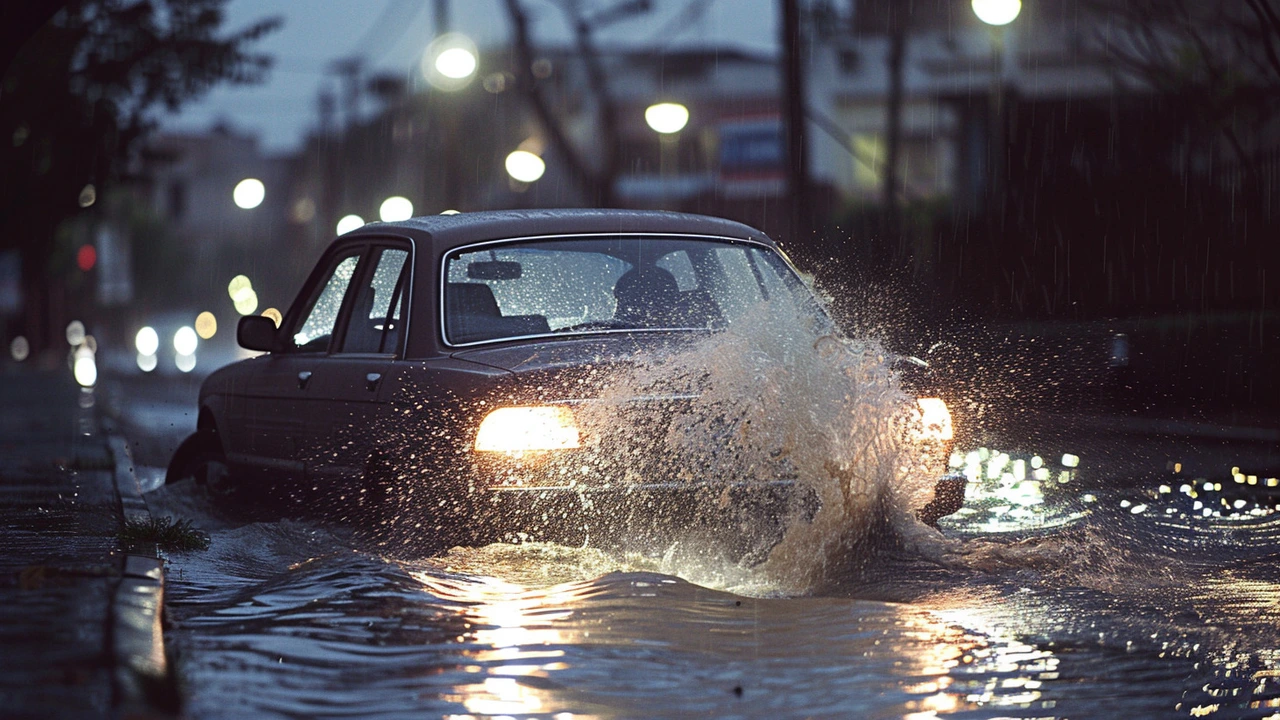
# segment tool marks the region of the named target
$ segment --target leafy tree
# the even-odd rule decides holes
[[[37,350],[47,345],[54,322],[49,306],[59,284],[51,272],[50,257],[59,224],[89,211],[108,188],[128,176],[129,165],[145,137],[155,126],[157,109],[174,110],[222,82],[245,83],[259,82],[270,65],[270,57],[250,51],[252,44],[281,25],[279,19],[267,19],[233,33],[222,33],[224,0],[70,0],[62,4],[14,56],[0,80],[0,249],[21,252],[25,331]]]

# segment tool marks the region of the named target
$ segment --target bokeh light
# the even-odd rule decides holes
[[[21,362],[27,359],[30,353],[30,345],[28,340],[23,336],[17,336],[10,342],[10,350],[11,356],[16,362]]]
[[[82,271],[87,272],[93,268],[96,264],[97,256],[96,250],[92,244],[84,244],[78,250],[76,256],[77,267]]]
[[[139,354],[144,355],[155,355],[158,350],[160,341],[158,334],[155,329],[149,326],[145,326],[139,330],[135,337],[135,347]]]
[[[237,275],[230,282],[228,286],[228,293],[237,312],[241,315],[247,315],[253,313],[257,308],[259,300],[248,277],[243,275]]]
[[[240,315],[249,315],[255,312],[259,303],[258,297],[255,291],[251,288],[244,288],[236,294],[233,299],[233,303],[236,310]]]
[[[364,220],[361,216],[353,214],[348,214],[340,219],[337,224],[336,231],[338,235],[341,235],[359,228],[366,224]]]
[[[96,193],[96,187],[91,183],[85,185],[80,192],[78,196],[78,205],[83,208],[87,208],[95,204],[97,198]]]
[[[93,352],[86,348],[77,349],[74,357],[73,374],[77,383],[86,388],[96,385],[97,375],[96,363]]]
[[[526,183],[534,182],[541,178],[545,171],[545,163],[538,155],[524,150],[516,150],[508,155],[505,162],[505,167],[509,175],[515,180]]]
[[[466,78],[474,73],[478,64],[476,56],[466,48],[454,47],[445,50],[436,57],[435,67],[438,72],[448,78],[458,80]]]
[[[183,326],[176,331],[173,340],[173,346],[176,352],[180,355],[189,355],[194,354],[198,344],[198,337],[194,329],[189,326]]]
[[[82,322],[78,320],[73,320],[67,326],[65,330],[65,337],[68,344],[73,347],[81,345],[84,341],[86,333],[85,328]]]
[[[158,357],[154,354],[145,354],[139,353],[136,357],[136,361],[138,366],[144,373],[148,373],[154,371],[158,365]]]
[[[191,372],[196,366],[196,358],[194,353],[188,354],[180,354],[175,357],[175,364],[179,371],[186,373]]]
[[[379,209],[379,215],[381,220],[385,222],[392,222],[405,220],[411,218],[413,214],[413,205],[408,199],[401,196],[392,196],[383,201]]]
[[[202,339],[206,340],[211,338],[217,333],[217,321],[215,316],[210,311],[204,311],[199,314],[195,323],[195,329],[198,336]]]
[[[664,134],[672,134],[680,131],[687,125],[689,118],[689,111],[685,106],[677,103],[659,103],[648,107],[645,111],[645,119],[650,128],[657,132]]]
[[[240,181],[233,190],[233,199],[236,205],[243,209],[252,209],[258,207],[263,201],[265,197],[265,187],[261,181],[255,178],[247,178]]]
[[[244,290],[252,287],[250,279],[244,275],[237,275],[228,283],[228,295],[234,300],[238,293]]]
[[[479,54],[474,42],[468,36],[458,33],[446,33],[436,38],[428,47],[421,58],[420,69],[423,77],[433,86],[441,90],[454,91],[464,88],[472,81],[478,68]]]
[[[972,8],[975,14],[982,22],[995,26],[1001,26],[1009,24],[1019,15],[1022,5],[1021,0],[972,0]]]
[[[278,329],[281,324],[283,318],[281,312],[277,309],[273,307],[269,307],[260,314],[263,316],[272,319]]]

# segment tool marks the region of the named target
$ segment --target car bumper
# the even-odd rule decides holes
[[[726,538],[753,541],[764,536],[779,538],[787,523],[795,519],[809,520],[818,509],[816,495],[808,488],[792,480],[730,483],[666,482],[586,486],[518,486],[485,488],[476,492],[475,519],[498,537],[517,536],[572,542],[614,539],[632,541],[669,539],[689,531],[712,530]]]

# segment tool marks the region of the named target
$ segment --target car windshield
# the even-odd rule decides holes
[[[614,237],[537,240],[496,245],[481,249],[454,251],[445,259],[444,313],[445,341],[457,345],[543,335],[626,331],[713,330],[727,327],[756,311],[778,313],[812,312],[813,297],[776,250],[748,243],[676,237]]]

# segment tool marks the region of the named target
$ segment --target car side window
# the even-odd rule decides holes
[[[293,334],[294,352],[324,352],[328,347],[346,291],[354,275],[359,259],[359,254],[352,254],[338,262],[310,307],[306,312],[304,320],[298,330]]]
[[[348,353],[396,353],[399,348],[402,306],[407,282],[407,265],[408,251],[400,248],[382,248],[377,250],[373,272],[367,275],[357,291],[348,323],[339,352]]]

